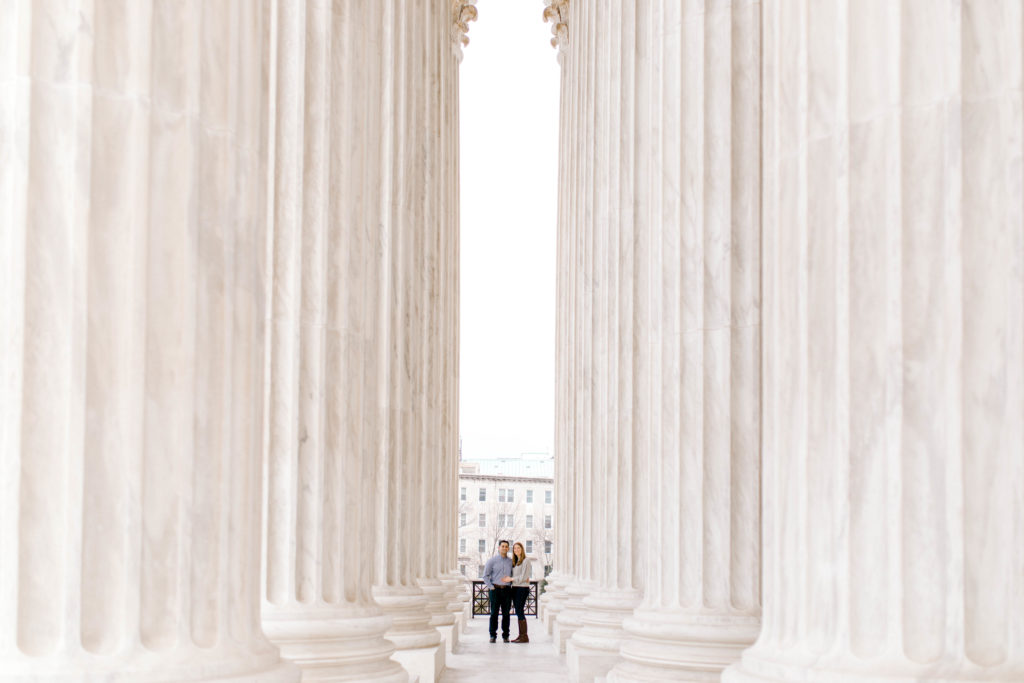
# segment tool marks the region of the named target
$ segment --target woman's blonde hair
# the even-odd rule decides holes
[[[526,559],[526,555],[525,548],[521,542],[515,542],[513,546],[513,566],[517,566],[521,564]],[[517,545],[522,551],[521,557],[517,557],[515,550]]]

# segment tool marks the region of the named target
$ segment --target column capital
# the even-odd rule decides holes
[[[551,32],[552,34],[551,43],[552,47],[557,49],[561,52],[566,52],[568,45],[568,32],[569,0],[545,0],[545,7],[543,13],[544,20],[552,24]]]
[[[457,57],[461,62],[462,54],[462,48],[469,45],[469,39],[467,35],[469,29],[468,22],[478,19],[478,12],[476,6],[476,0],[451,0],[452,16],[452,31],[453,49]]]

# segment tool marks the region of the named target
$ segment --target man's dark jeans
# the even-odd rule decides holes
[[[490,613],[489,632],[491,637],[496,637],[497,633],[498,619],[499,607],[502,614],[502,634],[503,638],[509,637],[510,619],[510,611],[512,599],[512,591],[510,587],[502,587],[497,586],[489,591],[490,607]]]

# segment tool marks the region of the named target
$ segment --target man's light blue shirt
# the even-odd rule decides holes
[[[504,577],[512,575],[513,567],[512,561],[510,557],[502,557],[499,555],[495,555],[486,562],[482,578],[488,590],[493,589],[495,584],[502,586],[509,586],[510,582],[501,581]]]

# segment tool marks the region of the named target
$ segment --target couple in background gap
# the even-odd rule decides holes
[[[506,539],[499,542],[499,554],[489,559],[485,565],[482,578],[489,592],[490,608],[489,630],[491,643],[496,643],[499,607],[502,614],[502,637],[504,642],[509,643],[510,613],[510,603],[514,603],[518,622],[519,636],[512,642],[521,643],[528,643],[525,603],[530,591],[531,564],[527,559],[523,545],[517,541],[514,545],[512,558],[508,556],[509,543]]]

